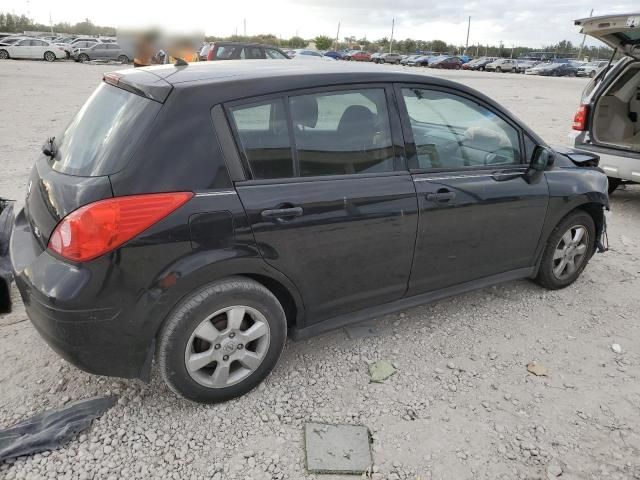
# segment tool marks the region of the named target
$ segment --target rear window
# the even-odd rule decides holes
[[[50,160],[52,168],[61,173],[80,176],[98,176],[114,174],[126,166],[139,142],[147,131],[162,105],[159,103],[116,87],[103,83],[96,90],[78,112],[62,134],[55,139],[56,147],[56,157]]]

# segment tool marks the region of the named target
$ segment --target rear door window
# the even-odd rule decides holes
[[[148,130],[160,109],[162,104],[113,86],[102,83],[78,112],[62,134],[55,139],[56,149],[55,158],[49,160],[53,169],[62,173],[80,176],[98,176],[114,174],[126,166],[139,142]]]

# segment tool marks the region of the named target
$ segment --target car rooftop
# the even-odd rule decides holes
[[[409,81],[436,83],[443,85],[458,85],[443,79],[422,74],[409,73],[402,69],[381,69],[376,65],[346,62],[312,62],[289,60],[273,60],[266,62],[255,60],[235,60],[233,61],[203,62],[190,63],[186,66],[162,65],[119,71],[118,74],[126,77],[138,71],[145,71],[154,75],[173,85],[195,82],[204,83],[226,83],[238,81],[255,80],[278,77],[283,79],[292,79],[304,77],[308,81],[312,79],[317,79],[319,83],[335,81],[341,83],[355,83],[359,80],[368,82],[377,81],[384,82],[404,80]]]

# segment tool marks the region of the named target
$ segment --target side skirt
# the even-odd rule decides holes
[[[513,270],[464,283],[426,293],[404,298],[391,302],[373,307],[369,307],[359,311],[334,317],[300,329],[296,328],[290,330],[291,337],[295,340],[301,340],[329,331],[349,325],[384,316],[402,310],[433,302],[508,281],[534,277],[536,273],[536,266]]]

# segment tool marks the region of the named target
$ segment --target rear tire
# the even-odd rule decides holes
[[[613,194],[616,189],[621,185],[622,181],[621,179],[612,177],[607,177],[608,181],[608,193],[609,195]]]
[[[10,58],[9,54],[7,50],[2,49],[1,51],[0,49],[0,59],[8,59]]]
[[[274,295],[261,284],[243,277],[233,277],[211,284],[193,293],[180,304],[165,322],[158,337],[157,363],[167,385],[176,393],[191,400],[202,403],[215,403],[228,400],[245,394],[262,382],[276,364],[285,344],[287,328],[286,318],[282,307]],[[261,334],[253,340],[249,333],[252,328],[257,336],[257,325]],[[207,354],[201,362],[198,355]]]
[[[44,53],[44,60],[48,62],[52,62],[56,60],[56,56],[53,52],[49,51],[48,51]]]
[[[536,282],[548,289],[554,290],[567,287],[575,281],[585,268],[595,249],[595,225],[593,219],[587,212],[576,210],[567,215],[555,228],[549,237],[542,257]]]
[[[589,73],[589,77],[592,78],[594,78],[596,74],[596,72],[597,71],[593,70]]]
[[[502,71],[501,67],[496,67],[495,71],[498,73],[501,73]]]
[[[89,56],[86,54],[83,53],[78,56],[78,61],[82,63],[89,61]]]
[[[126,55],[122,55],[118,57],[118,60],[120,63],[127,64],[129,63],[129,59]]]

